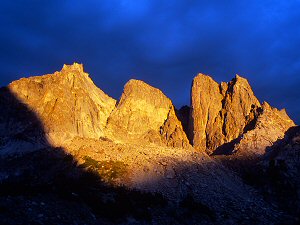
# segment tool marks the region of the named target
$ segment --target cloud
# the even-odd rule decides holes
[[[29,1],[21,0],[9,1],[1,2],[0,17],[1,32],[0,41],[1,52],[0,57],[1,74],[0,79],[1,85],[24,76],[44,74],[59,70],[63,63],[82,62],[96,84],[106,92],[116,98],[120,96],[125,82],[131,78],[141,79],[161,89],[172,99],[176,106],[189,103],[189,91],[192,79],[198,72],[210,74],[218,81],[228,81],[237,73],[247,77],[261,100],[267,100],[274,106],[287,108],[294,119],[299,122],[300,101],[298,87],[300,83],[299,75],[300,69],[299,63],[300,33],[297,22],[300,18],[300,10],[298,1],[210,1],[205,3],[201,1],[185,0],[172,1],[144,0],[139,1],[121,0],[54,1]]]

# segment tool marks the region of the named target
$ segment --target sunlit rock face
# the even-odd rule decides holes
[[[170,99],[165,96],[160,90],[149,85],[139,80],[130,80],[125,86],[119,103],[108,119],[107,128],[110,135],[113,139],[118,139],[123,142],[131,141],[135,140],[141,142],[151,142],[153,143],[176,147],[183,147],[188,146],[188,141],[181,124],[175,114],[174,107]]]
[[[247,154],[251,153],[255,155],[262,155],[266,153],[266,147],[272,146],[278,139],[284,138],[286,131],[293,126],[295,126],[294,122],[290,119],[285,110],[279,110],[270,106],[266,101],[262,105],[262,109],[255,122],[254,128],[243,134],[239,143],[235,146],[235,150],[242,154],[247,152]]]
[[[233,80],[228,83],[228,87],[223,101],[223,113],[224,111],[223,120],[223,127],[225,138],[225,142],[228,142],[236,138],[244,132],[247,127],[252,121],[255,117],[255,110],[261,106],[258,100],[254,94],[251,87],[246,79],[241,77],[237,75]]]
[[[237,75],[228,83],[223,82],[219,84],[210,77],[202,74],[200,74],[193,79],[191,94],[191,105],[189,125],[189,136],[195,148],[204,151],[213,152],[219,147],[224,144],[232,142],[239,142],[243,134],[243,139],[239,146],[239,150],[244,145],[255,145],[250,136],[256,135],[260,137],[261,143],[261,150],[267,146],[263,140],[269,138],[274,141],[281,137],[286,130],[294,124],[285,112],[274,109],[266,104],[262,106],[254,94],[247,80]],[[265,127],[269,127],[263,132],[257,127]]]
[[[88,74],[84,72],[81,64],[74,63],[73,65],[64,65],[61,71],[46,75],[21,79],[17,81],[12,82],[8,87],[11,93],[21,102],[22,102],[37,115],[44,130],[46,136],[51,144],[56,145],[61,145],[70,140],[75,136],[91,138],[98,138],[104,135],[104,130],[108,116],[115,107],[116,101],[94,85]]]
[[[73,65],[64,65],[61,71],[46,75],[20,79],[20,80],[12,82],[3,92],[8,93],[6,98],[1,97],[1,108],[6,108],[6,105],[10,105],[10,109],[0,117],[0,127],[9,127],[14,133],[20,132],[13,128],[19,124],[24,127],[30,127],[39,126],[40,136],[46,137],[46,141],[54,146],[60,146],[67,145],[75,137],[98,139],[101,137],[107,137],[114,141],[142,144],[146,144],[153,143],[158,145],[174,147],[185,147],[189,146],[188,140],[180,122],[175,114],[174,107],[171,101],[159,90],[141,81],[135,80],[131,80],[125,85],[124,92],[117,106],[115,100],[107,95],[94,84],[87,73],[84,72],[81,64],[74,63]],[[36,116],[38,125],[33,125],[32,121],[19,120],[17,115],[10,116],[22,110],[17,109],[20,104],[24,106],[22,111],[28,110]],[[14,122],[9,122],[12,126],[8,124],[9,118],[13,118]],[[11,106],[10,102],[17,102]]]
[[[192,86],[191,97],[191,105],[189,125],[189,134],[192,141],[194,147],[201,150],[205,150],[206,148],[211,149],[222,144],[224,139],[224,136],[222,132],[222,125],[223,125],[221,112],[222,108],[222,102],[223,96],[221,92],[218,83],[216,82],[210,77],[203,74],[200,74],[194,78]]]

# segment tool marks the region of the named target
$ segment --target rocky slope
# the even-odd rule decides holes
[[[285,134],[291,127],[295,126],[294,122],[290,119],[285,110],[279,110],[270,106],[267,102],[264,102],[260,112],[257,116],[253,122],[254,128],[245,133],[241,136],[241,140],[238,142],[234,148],[237,153],[244,155],[263,156],[266,152],[266,148],[273,145],[278,140],[282,139],[285,135]]]
[[[267,152],[264,161],[264,165],[269,173],[271,173],[272,177],[274,181],[275,185],[273,183],[271,190],[271,194],[275,195],[282,206],[290,211],[296,215],[300,214],[300,126],[294,126],[288,130],[283,138],[275,142],[275,144],[267,148]]]

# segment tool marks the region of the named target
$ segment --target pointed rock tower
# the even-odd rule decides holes
[[[251,87],[246,79],[239,76],[238,75],[228,83],[223,82],[219,84],[210,77],[204,74],[200,74],[193,79],[191,94],[191,106],[189,124],[189,137],[195,148],[209,153],[213,153],[221,146],[225,146],[234,149],[236,144],[239,143],[241,138],[252,137],[255,133],[263,139],[267,136],[266,132],[257,134],[257,128],[268,124],[268,130],[274,129],[279,131],[274,133],[271,139],[277,140],[289,127],[294,125],[293,121],[288,117],[286,113],[280,111],[272,108],[266,104],[262,106],[254,94]],[[240,147],[250,145],[250,141],[247,142],[242,139]],[[273,120],[275,126],[272,129],[271,124]],[[259,147],[265,148],[265,143]],[[251,131],[256,127],[256,131]]]
[[[214,149],[219,145],[223,144],[224,140],[224,136],[222,130],[223,125],[222,120],[222,100],[224,97],[221,91],[218,83],[214,81],[211,77],[203,74],[199,74],[199,75],[195,77],[192,84],[191,97],[191,106],[189,124],[189,136],[192,143],[195,148],[203,151],[207,149]]]

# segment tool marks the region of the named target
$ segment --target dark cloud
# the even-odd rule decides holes
[[[1,27],[0,44],[1,49],[0,58],[1,73],[0,82],[1,86],[21,77],[49,73],[60,69],[64,63],[81,62],[99,87],[115,98],[119,98],[125,82],[131,78],[141,79],[163,90],[177,106],[189,103],[189,95],[192,78],[199,72],[210,74],[218,81],[228,81],[237,73],[248,78],[254,90],[261,101],[265,100],[280,108],[285,107],[293,118],[299,123],[300,103],[300,54],[300,33],[298,22],[300,18],[300,4],[296,1],[211,1],[207,2],[187,0],[176,1],[150,0],[105,0],[99,1],[93,0],[79,1],[63,0],[41,1],[17,0],[11,1],[3,0],[0,9],[0,23]]]

